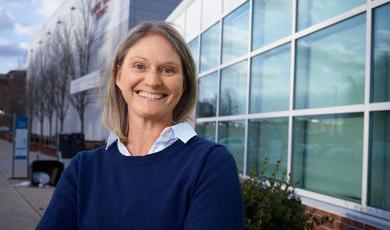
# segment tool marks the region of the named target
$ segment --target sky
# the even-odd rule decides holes
[[[0,74],[8,73],[8,71],[21,68],[25,68],[29,43],[33,41],[34,36],[46,22],[48,18],[52,15],[61,3],[61,0],[0,0]]]

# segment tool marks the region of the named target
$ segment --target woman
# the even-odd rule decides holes
[[[238,176],[234,160],[226,148],[198,137],[190,125],[185,122],[190,116],[195,103],[197,90],[195,65],[183,39],[171,26],[163,22],[141,24],[132,30],[126,39],[117,49],[109,78],[103,114],[104,125],[111,131],[107,146],[78,154],[64,172],[47,209],[37,229],[199,229],[243,229],[243,206]]]

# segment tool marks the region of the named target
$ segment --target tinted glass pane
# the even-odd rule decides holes
[[[370,122],[370,152],[369,183],[369,188],[368,192],[369,196],[368,201],[369,205],[372,206],[383,209],[390,210],[390,111],[383,111],[381,112],[375,112],[371,113]]]
[[[297,53],[295,77],[295,109],[335,106],[357,104],[363,103],[364,93],[365,53],[365,15],[362,14],[298,40],[297,45]]]
[[[244,149],[245,137],[244,139],[245,133],[245,125],[244,121],[225,121],[223,122],[219,122],[218,139],[218,143],[222,144],[227,147],[234,157],[239,171],[241,173],[243,172],[244,162]]]
[[[374,10],[373,37],[373,47],[372,68],[371,93],[371,102],[379,102],[390,101],[390,35],[390,4],[388,4],[378,8]]]
[[[279,171],[275,178],[281,179],[283,173],[287,171],[288,131],[288,118],[274,118],[272,119],[268,119],[250,120],[248,130],[248,140],[247,144],[248,152],[248,172],[256,171],[258,172],[262,169],[265,158],[267,158],[267,163],[265,171],[265,176],[272,177],[278,161],[281,161]]]
[[[215,141],[215,132],[216,126],[215,122],[202,122],[204,123],[197,122],[195,128],[197,135],[198,135],[206,139],[211,141]]]
[[[222,62],[224,63],[247,53],[248,51],[248,39],[249,17],[249,3],[247,2],[239,8],[226,17],[223,21],[223,41]]]
[[[217,72],[215,72],[211,74],[203,77],[199,79],[199,98],[197,106],[197,116],[200,117],[206,117],[215,116],[216,114],[216,106],[218,87],[218,76]]]
[[[197,69],[199,69],[199,40],[197,36],[196,38],[191,41],[188,45],[188,47],[190,50],[195,63]]]
[[[202,72],[215,67],[219,64],[219,60],[220,54],[219,52],[220,48],[220,25],[221,24],[217,23],[201,35],[201,40],[200,67],[200,71]]]
[[[232,115],[241,114],[245,113],[246,95],[247,90],[246,89],[247,64],[248,62],[245,61],[226,68],[222,70],[221,81],[220,106],[220,115]]]
[[[365,3],[365,0],[328,0],[324,1],[324,0],[320,1],[312,0],[298,0],[298,29],[300,30],[330,18]]]
[[[252,113],[276,111],[289,110],[290,66],[290,45],[285,45],[275,49],[266,53],[257,56],[252,59],[251,68],[251,80],[250,103],[250,112]]]
[[[293,159],[292,172],[294,181],[298,181],[301,188],[353,201],[359,201],[361,197],[362,163],[363,129],[363,118],[362,114],[348,114],[344,115],[328,115],[322,116],[300,117],[294,119],[293,130]]]
[[[252,49],[256,49],[262,46],[266,45],[291,34],[291,16],[292,0],[274,0],[270,1],[266,0],[254,0],[253,5],[254,9],[253,14],[253,19],[252,26],[253,24],[252,41]]]

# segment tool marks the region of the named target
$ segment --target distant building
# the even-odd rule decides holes
[[[26,115],[26,70],[12,70],[5,74],[0,74],[0,127],[4,126],[12,129],[12,115]]]
[[[103,70],[109,65],[116,49],[118,45],[132,27],[142,21],[164,20],[182,0],[97,0],[89,0],[95,4],[90,8],[90,12],[97,21],[99,29],[100,43],[94,52],[93,59],[93,71],[86,75],[72,81],[70,89],[72,95],[87,90],[93,91],[91,97],[96,101],[88,106],[85,113],[85,137],[89,140],[99,140],[106,139],[108,135],[107,131],[103,127],[100,121],[101,107],[96,98],[97,86]],[[67,0],[62,3],[58,9],[49,19],[37,35],[30,47],[30,55],[46,47],[45,43],[52,35],[54,30],[59,28],[58,22],[74,23],[76,27],[78,25],[73,20],[80,10],[81,0]],[[64,132],[67,133],[79,132],[79,119],[74,109],[70,106],[65,121]],[[36,133],[39,131],[39,123],[34,121],[32,130]],[[44,133],[48,134],[47,126]],[[31,71],[29,64],[27,72]]]

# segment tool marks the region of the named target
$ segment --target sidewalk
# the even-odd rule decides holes
[[[12,143],[6,141],[0,138],[0,229],[5,230],[14,230],[34,229],[44,212],[51,198],[54,188],[52,187],[45,188],[29,187],[17,186],[17,184],[27,181],[27,179],[10,179],[12,175]],[[36,153],[30,153],[30,163],[37,158]],[[51,157],[41,155],[40,159],[46,159]]]

